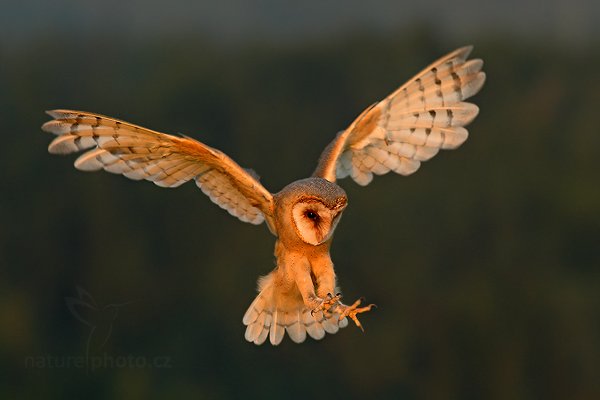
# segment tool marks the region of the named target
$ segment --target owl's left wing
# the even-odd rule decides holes
[[[454,149],[461,145],[469,136],[464,126],[470,123],[478,114],[478,106],[463,101],[477,93],[485,82],[485,73],[480,71],[484,63],[479,59],[466,60],[473,47],[468,46],[456,50],[433,63],[383,100],[366,109],[347,129],[339,134],[324,150],[313,176],[321,177],[333,182],[349,175],[359,184],[364,186],[371,182],[374,174],[381,175],[391,171],[404,175],[410,175],[420,167],[420,163],[434,157],[440,149]]]
[[[45,123],[41,128],[58,136],[48,146],[49,153],[66,154],[81,151],[85,151],[75,162],[75,168],[86,171],[105,170],[112,173],[121,174],[133,180],[149,180],[162,187],[176,187],[190,180],[195,180],[198,187],[215,203],[244,222],[259,224],[266,219],[272,231],[273,198],[270,192],[264,188],[252,173],[242,168],[224,153],[191,138],[175,136],[154,131],[116,119],[97,114],[79,111],[65,110],[54,110],[47,113],[55,119]]]

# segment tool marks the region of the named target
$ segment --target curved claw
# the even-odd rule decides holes
[[[318,312],[323,312],[325,316],[329,317],[330,315],[329,311],[333,308],[336,308],[340,304],[339,301],[341,297],[339,293],[334,296],[330,293],[328,293],[325,299],[321,300],[321,303],[315,308],[311,312],[311,316]]]
[[[364,329],[357,317],[357,314],[369,311],[374,307],[377,308],[376,304],[370,304],[364,307],[358,307],[364,299],[362,297],[349,306],[344,306],[345,308],[340,315],[340,320],[346,317],[352,319],[356,326],[360,328],[364,333]]]

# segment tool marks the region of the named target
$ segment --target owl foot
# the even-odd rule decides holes
[[[318,312],[323,312],[326,318],[330,318],[331,314],[330,310],[336,309],[341,304],[339,301],[341,298],[341,294],[339,293],[334,296],[330,293],[328,293],[325,299],[323,299],[319,305],[311,311],[311,316]]]
[[[364,332],[364,329],[361,324],[357,317],[357,314],[369,311],[374,307],[378,307],[374,304],[370,304],[364,307],[358,307],[364,299],[360,298],[351,305],[347,306],[340,303],[339,306],[341,309],[340,320],[346,317],[348,317],[353,320],[356,325]]]

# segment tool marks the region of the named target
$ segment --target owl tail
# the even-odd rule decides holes
[[[284,293],[273,285],[273,278],[271,274],[259,279],[259,293],[246,312],[243,318],[243,324],[247,326],[245,334],[246,340],[259,345],[265,342],[268,336],[272,345],[278,345],[282,340],[286,331],[294,343],[301,343],[305,341],[307,334],[317,340],[322,339],[326,333],[335,334],[339,329],[347,326],[348,322],[346,318],[339,320],[339,314],[333,312],[327,319],[322,312],[317,312],[311,315],[311,310],[306,307],[299,292],[291,293]]]

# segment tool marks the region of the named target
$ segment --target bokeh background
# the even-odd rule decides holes
[[[303,1],[296,4],[274,1],[40,1],[0,2],[0,116],[2,136],[0,167],[0,399],[313,398],[476,399],[600,399],[600,207],[598,107],[600,103],[600,3],[591,0],[459,1]],[[366,333],[350,327],[321,341],[294,345],[286,338],[278,348],[245,343],[241,317],[255,295],[255,279],[273,268],[273,238],[265,228],[242,224],[214,205],[191,183],[172,191],[105,173],[82,173],[71,167],[75,157],[53,157],[45,151],[52,137],[40,131],[45,109],[70,108],[94,111],[167,132],[187,134],[221,150],[261,174],[264,186],[273,191],[310,174],[323,147],[369,104],[383,97],[434,59],[461,45],[475,44],[474,56],[484,58],[488,82],[473,100],[482,108],[467,142],[457,151],[441,153],[410,177],[382,176],[366,188],[342,180],[351,200],[331,250],[347,300],[364,295],[380,307],[362,318]],[[77,362],[104,358],[96,369]]]

